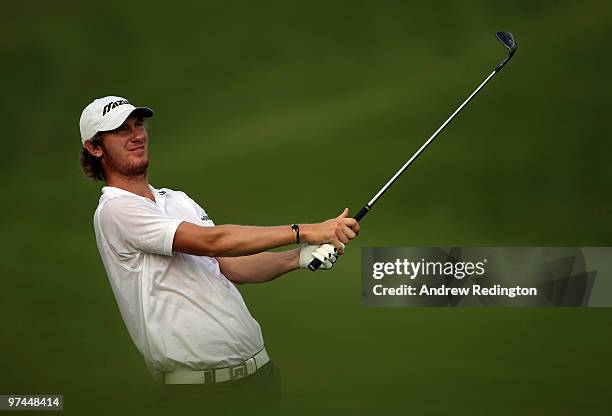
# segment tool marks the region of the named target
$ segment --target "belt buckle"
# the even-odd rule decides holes
[[[230,380],[233,380],[245,377],[248,375],[248,370],[247,361],[245,361],[245,362],[229,368],[230,370]]]
[[[211,369],[209,370],[204,370],[203,373],[203,383],[205,384],[209,384],[216,383],[216,377],[215,370]]]

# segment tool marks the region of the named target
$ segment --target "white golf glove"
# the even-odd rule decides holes
[[[321,261],[322,263],[320,267],[321,270],[328,270],[332,268],[337,259],[338,254],[337,254],[334,246],[330,244],[313,245],[305,244],[300,248],[299,259],[299,264],[300,268],[307,269],[311,261],[315,258]]]

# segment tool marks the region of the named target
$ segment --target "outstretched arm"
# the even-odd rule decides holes
[[[295,242],[295,237],[289,225],[263,227],[255,226],[225,225],[210,227],[204,227],[184,221],[176,229],[172,246],[173,251],[212,257],[227,257],[246,256],[263,252],[273,248],[285,246]],[[312,244],[330,243],[342,253],[342,243],[346,244],[359,233],[359,223],[354,219],[348,217],[348,208],[340,216],[318,224],[300,224],[300,236],[302,241]]]

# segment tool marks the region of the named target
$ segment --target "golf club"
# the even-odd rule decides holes
[[[495,74],[499,72],[512,57],[516,51],[516,43],[511,32],[497,32],[496,36],[499,40],[508,50],[508,55],[495,69],[450,116],[395,174],[378,192],[354,217],[359,222],[371,209],[377,201],[410,165],[425,149],[451,121],[467,104],[484,86]],[[307,267],[314,272],[320,267],[321,261],[317,259],[313,259]]]

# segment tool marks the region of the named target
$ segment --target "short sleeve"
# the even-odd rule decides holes
[[[171,256],[172,252],[172,247],[175,233],[182,220],[177,218],[167,216],[156,206],[146,201],[128,197],[118,197],[107,201],[100,211],[99,216],[99,223],[100,229],[108,243],[119,253],[126,252],[144,252]]]

